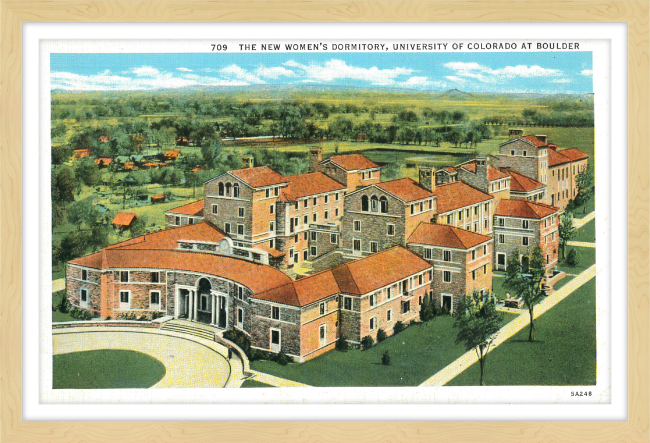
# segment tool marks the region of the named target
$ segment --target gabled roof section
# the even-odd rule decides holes
[[[297,280],[281,286],[254,295],[254,298],[276,303],[300,307],[308,305],[341,292],[334,276],[330,269]]]
[[[557,151],[552,149],[548,151],[549,167],[557,166],[566,163],[588,159],[588,155],[582,151],[576,148],[570,148],[566,149]]]
[[[454,182],[443,184],[436,186],[434,193],[437,203],[437,213],[443,213],[447,212],[494,199],[492,195],[483,192],[461,181],[454,181]]]
[[[259,167],[239,169],[240,170],[232,170],[211,179],[206,182],[207,183],[229,174],[240,179],[245,183],[254,188],[269,186],[277,184],[289,183],[289,178],[277,173],[267,166],[259,166]]]
[[[508,177],[508,176],[496,168],[488,164],[487,169],[488,181],[492,181],[500,179]],[[475,160],[459,165],[457,169],[464,169],[474,174],[476,174],[477,167],[476,160]]]
[[[395,247],[379,252],[358,260],[345,263],[332,268],[331,271],[337,282],[341,292],[353,295],[363,295],[388,285],[393,284],[414,274],[431,268],[430,264],[416,254],[401,246]]]
[[[491,237],[454,227],[449,225],[426,223],[420,223],[414,232],[412,233],[407,242],[426,245],[459,249],[469,249],[491,240]]]
[[[374,185],[373,185],[385,191],[407,203],[433,196],[434,194],[420,186],[419,184],[412,179],[408,178],[402,178],[379,183]]]
[[[518,200],[504,199],[499,202],[495,211],[495,216],[501,216],[536,219],[541,219],[558,212],[560,209],[556,207],[526,200]]]
[[[167,213],[179,214],[195,216],[203,216],[204,200],[199,200],[173,209],[170,209]]]
[[[344,154],[342,155],[336,155],[322,161],[321,160],[321,164],[331,161],[339,166],[343,169],[347,171],[378,168],[380,166],[373,162],[362,154]]]
[[[548,143],[538,138],[537,136],[533,135],[528,135],[521,137],[521,138],[529,142],[538,147],[544,147],[548,146]]]
[[[295,175],[287,177],[290,181],[289,186],[283,189],[279,201],[295,202],[297,199],[328,192],[347,189],[344,186],[321,172],[310,173]]]
[[[86,256],[74,259],[69,261],[70,264],[74,264],[86,267],[97,269],[102,269],[102,253],[101,251]]]
[[[501,168],[501,171],[511,177],[510,186],[510,190],[516,192],[530,192],[544,187],[544,184],[532,179],[509,168]]]

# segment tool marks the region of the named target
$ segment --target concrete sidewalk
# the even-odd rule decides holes
[[[55,280],[52,281],[52,292],[57,292],[61,290],[65,289],[65,279],[63,278]]]
[[[594,211],[582,218],[574,218],[573,221],[573,225],[575,229],[579,229],[587,223],[595,218],[595,211]]]
[[[568,243],[567,241],[567,245],[572,246],[582,247],[595,248],[596,246],[596,244],[595,243],[587,242],[573,241],[569,241]]]
[[[596,265],[594,264],[569,282],[564,286],[547,297],[534,308],[534,318],[537,318],[560,302],[589,280],[595,277],[596,273]],[[478,361],[477,353],[473,350],[468,351],[459,358],[422,383],[420,386],[443,386]],[[488,352],[490,352],[521,330],[529,325],[529,315],[527,310],[502,328],[497,335]]]

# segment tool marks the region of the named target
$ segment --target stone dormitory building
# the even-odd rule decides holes
[[[310,172],[286,177],[265,166],[254,166],[248,158],[244,168],[223,173],[204,183],[204,199],[166,212],[167,228],[116,244],[67,263],[66,291],[71,304],[113,320],[132,314],[149,316],[153,313],[207,323],[223,329],[236,328],[248,334],[254,348],[287,354],[302,362],[332,349],[340,336],[357,345],[366,334],[376,339],[379,328],[391,334],[395,322],[418,320],[420,305],[425,297],[453,312],[463,295],[476,291],[485,293],[492,290],[492,271],[505,269],[509,255],[518,250],[522,261],[532,247],[541,246],[549,270],[557,264],[558,227],[561,208],[548,202],[563,204],[575,194],[575,175],[585,167],[588,158],[577,149],[559,150],[542,136],[515,137],[502,145],[498,157],[476,159],[450,168],[420,167],[418,181],[409,178],[381,181],[381,167],[361,154],[342,154],[323,159],[321,147],[311,148]],[[556,160],[551,151],[569,160]],[[312,263],[321,263],[318,269],[307,267]]]

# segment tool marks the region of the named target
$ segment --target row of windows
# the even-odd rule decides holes
[[[127,290],[121,290],[120,293],[120,309],[124,310],[127,309],[131,309],[131,291]],[[160,309],[161,291],[150,291],[149,302],[149,309],[156,310]],[[82,306],[87,305],[87,292],[82,288],[81,296],[81,300]]]
[[[432,210],[433,208],[433,199],[431,199],[424,202],[423,202],[411,204],[410,211],[411,214],[421,213],[425,211],[426,210]]]
[[[309,206],[309,200],[312,200],[312,204],[314,207],[318,205],[318,197],[314,197],[312,198],[308,198],[303,200],[303,208],[308,208]],[[323,200],[324,204],[328,204],[330,195],[329,194],[324,196],[323,195]],[[335,201],[339,201],[340,199],[340,192],[334,193]],[[299,209],[299,202],[298,200],[295,204],[294,208],[297,210]]]
[[[474,216],[479,216],[480,205],[476,205],[472,208],[465,208],[463,211],[462,209],[457,212],[457,217],[458,221],[463,221],[463,213],[468,220],[473,212]],[[453,214],[447,214],[447,224],[451,225],[453,221]],[[485,213],[489,213],[489,203],[485,203],[483,208]]]
[[[388,213],[388,201],[386,197],[382,195],[379,199],[375,194],[369,197],[366,195],[361,196],[361,211],[372,212]]]
[[[493,182],[491,186],[492,190],[492,192],[499,191],[502,189],[502,183],[503,185],[503,189],[507,189],[506,183],[507,179],[503,179],[496,182],[497,183]]]
[[[299,227],[299,217],[295,217],[292,219],[290,219],[290,232],[292,232]],[[330,220],[330,210],[325,210],[323,214],[324,220]],[[314,212],[311,217],[312,223],[316,223],[318,220],[318,213]],[[309,222],[309,215],[303,215],[303,224],[308,226]],[[335,217],[339,217],[339,208],[335,208]]]
[[[523,236],[522,238],[521,236],[521,245],[524,246],[529,246],[530,244],[530,237]],[[504,234],[500,234],[499,233],[498,238],[500,244],[504,244],[505,242],[505,236]]]
[[[130,282],[130,271],[126,270],[127,271],[120,271],[119,276],[119,281],[123,283]],[[160,271],[152,271],[150,274],[150,282],[155,283],[160,283]],[[85,270],[82,270],[82,280],[86,280]]]
[[[230,182],[225,183],[219,182],[218,185],[218,195],[221,196],[238,198],[240,195],[240,189],[238,183],[231,184]]]
[[[362,224],[360,220],[354,220],[353,223],[353,230],[356,232],[361,232],[362,228]],[[387,224],[387,235],[390,236],[394,236],[395,234],[395,225],[393,224]]]
[[[367,172],[362,172],[362,179],[364,180],[368,180],[372,179],[374,174],[372,173],[375,171],[369,171]]]
[[[330,236],[330,243],[334,244],[338,244],[338,235],[336,234],[324,234]],[[314,231],[312,231],[310,236],[311,240],[315,242],[318,241],[318,232]],[[306,240],[307,233],[305,233],[305,238]],[[296,241],[297,243],[297,238]]]

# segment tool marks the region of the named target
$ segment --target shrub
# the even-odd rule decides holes
[[[361,344],[364,350],[370,349],[374,344],[374,342],[373,338],[369,336],[362,337]]]
[[[389,351],[385,351],[382,356],[382,357],[381,361],[383,365],[390,365],[390,356],[388,352]]]
[[[281,353],[276,357],[275,362],[283,366],[286,366],[289,362],[290,361],[288,356],[283,352],[279,352]]]
[[[429,295],[425,295],[422,302],[420,309],[420,321],[426,322],[433,318],[436,314],[434,312],[435,308],[432,301],[429,300]]]
[[[70,310],[70,305],[66,294],[65,291],[59,291],[62,292],[60,301],[57,305],[57,309],[62,313],[66,313]]]
[[[406,329],[406,325],[402,322],[401,321],[397,321],[394,326],[393,331],[394,334],[397,334],[405,330]]]
[[[567,253],[566,263],[571,266],[575,266],[579,265],[580,261],[580,257],[579,254],[576,249],[572,249]]]
[[[151,319],[154,320],[163,317],[165,314],[163,312],[155,311],[152,314]]]
[[[111,320],[112,319],[111,316],[108,316],[104,319],[107,320]]]
[[[223,338],[230,341],[234,343],[250,358],[252,350],[250,346],[250,340],[247,335],[243,332],[239,330],[234,329],[230,329],[223,333]]]
[[[145,314],[143,314],[138,317],[138,321],[146,321],[148,320],[148,316]]]
[[[385,340],[387,337],[387,336],[386,332],[382,329],[380,328],[377,333],[377,342],[381,342]]]
[[[345,352],[349,349],[349,345],[344,335],[340,335],[340,336],[337,340],[335,346],[337,350]]]

